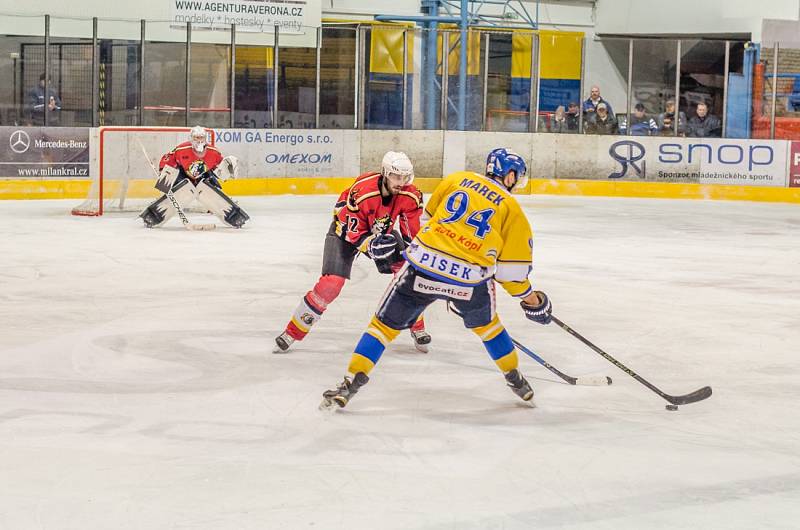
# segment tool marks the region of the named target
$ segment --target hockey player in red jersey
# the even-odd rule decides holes
[[[177,213],[166,193],[170,191],[182,209],[188,207],[195,199],[226,224],[239,229],[250,217],[231,199],[222,190],[220,182],[238,176],[238,160],[232,156],[225,157],[213,146],[207,144],[207,134],[204,128],[197,126],[191,129],[189,141],[181,143],[168,153],[162,156],[159,165],[159,176],[154,187],[165,194],[145,209],[140,215],[147,227],[152,228],[162,225]]]
[[[422,194],[413,184],[413,165],[405,153],[389,151],[384,155],[380,173],[370,172],[360,175],[350,187],[342,192],[334,208],[333,219],[325,239],[321,276],[312,290],[304,296],[285,329],[276,339],[275,353],[285,353],[295,341],[302,340],[321,317],[329,304],[337,298],[346,280],[350,278],[353,262],[360,252],[373,259],[380,273],[395,273],[403,264],[402,251],[418,232],[422,210]],[[426,352],[431,339],[424,327],[424,322],[421,316],[410,329],[418,351]],[[393,230],[397,221],[399,230]]]

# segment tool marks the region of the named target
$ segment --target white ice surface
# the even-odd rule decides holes
[[[341,380],[351,351],[388,281],[366,259],[357,260],[352,279],[309,337],[289,355],[271,355],[272,340],[317,277],[333,197],[241,198],[253,219],[243,231],[186,232],[175,219],[164,229],[146,230],[132,217],[76,218],[67,214],[74,201],[0,202],[0,529],[428,529],[800,529],[800,207],[780,204],[587,198],[530,197],[522,200],[535,229],[535,285],[550,294],[557,316],[664,390],[677,395],[711,384],[712,398],[668,413],[662,400],[555,326],[528,323],[511,297],[499,292],[498,309],[511,334],[568,374],[613,376],[611,387],[569,387],[524,355],[520,365],[536,390],[537,409],[526,408],[508,389],[477,339],[439,304],[426,314],[433,341],[430,355],[415,353],[406,332],[386,352],[368,384],[345,410],[329,415],[316,410],[323,391]]]

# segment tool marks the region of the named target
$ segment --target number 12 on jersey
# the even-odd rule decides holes
[[[445,205],[445,209],[451,215],[440,222],[444,224],[457,222],[463,218],[468,211],[469,207],[469,197],[467,193],[463,191],[457,191],[448,196]],[[464,221],[466,225],[474,228],[475,236],[482,239],[490,232],[491,228],[489,221],[495,213],[495,209],[491,208],[486,209],[474,212]]]

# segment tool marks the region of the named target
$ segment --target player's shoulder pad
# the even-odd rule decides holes
[[[399,193],[399,195],[407,197],[414,203],[415,207],[421,207],[423,200],[423,194],[419,189],[412,185],[408,185],[403,187]]]
[[[173,149],[173,152],[183,151],[183,150],[192,148],[192,146],[190,141],[186,141],[179,144]]]

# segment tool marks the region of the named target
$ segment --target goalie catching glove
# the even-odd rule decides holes
[[[550,300],[544,292],[538,291],[534,291],[533,294],[537,295],[539,301],[539,305],[532,305],[522,300],[520,304],[527,318],[535,322],[542,324],[549,324],[551,321],[552,306]]]
[[[393,234],[379,234],[370,240],[368,248],[368,254],[373,260],[380,273],[387,274],[391,274],[392,270],[391,266],[402,259],[401,251],[403,247],[399,239]]]

